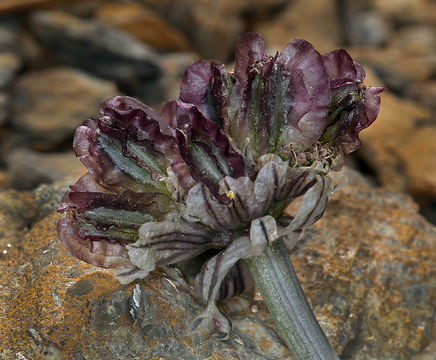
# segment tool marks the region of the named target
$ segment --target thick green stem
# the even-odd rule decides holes
[[[262,296],[280,331],[282,336],[291,352],[296,359],[313,360],[339,360],[338,356],[330,344],[313,313],[302,289],[283,242],[279,239],[272,244],[265,252],[258,256],[245,260]]]

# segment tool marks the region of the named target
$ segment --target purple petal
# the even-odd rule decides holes
[[[291,76],[290,87],[291,98],[287,116],[289,123],[282,128],[283,134],[280,142],[284,145],[294,142],[302,145],[304,149],[310,147],[322,134],[325,128],[328,110],[330,102],[330,89],[329,78],[321,56],[312,46],[311,44],[301,39],[297,39],[290,42],[279,55],[277,61],[288,73]]]
[[[200,273],[197,277],[195,286],[196,290],[207,304],[205,311],[195,319],[192,328],[196,332],[205,330],[210,333],[214,333],[222,340],[227,339],[231,328],[231,323],[227,316],[220,311],[216,306],[215,302],[219,295],[222,284],[228,273],[240,259],[252,257],[261,253],[278,237],[275,220],[270,216],[266,216],[252,221],[250,229],[250,236],[243,236],[234,240],[227,248],[211,258],[204,264]]]
[[[238,81],[243,84],[247,82],[249,73],[255,63],[264,60],[266,57],[264,40],[262,38],[259,34],[252,32],[248,32],[242,34],[237,45],[235,53],[235,75]]]
[[[219,126],[215,123],[206,119],[197,108],[183,105],[179,107],[178,120],[178,125],[179,129],[176,130],[176,136],[179,146],[180,152],[184,160],[187,164],[194,179],[207,185],[215,196],[222,201],[226,201],[226,197],[220,197],[218,181],[225,176],[239,177],[247,175],[248,171],[243,157],[233,149],[228,138]]]
[[[338,79],[345,79],[353,81],[363,81],[365,74],[361,66],[353,61],[353,60],[346,50],[341,49],[330,52],[322,57],[324,63],[327,69],[329,77],[331,81]]]
[[[131,97],[125,96],[116,96],[109,99],[102,103],[99,108],[99,112],[101,116],[107,116],[117,121],[120,127],[123,128],[123,122],[125,127],[129,127],[130,123],[133,117],[131,113],[139,110],[145,114],[148,118],[157,121],[160,125],[163,121],[159,114],[141,102]]]
[[[146,212],[157,219],[166,213],[175,209],[171,199],[164,195],[153,193],[137,193],[130,190],[126,190],[121,194],[111,193],[106,189],[97,184],[90,173],[86,173],[65,193],[57,211],[62,213],[72,209],[80,213],[99,207],[102,208],[116,209],[130,211],[141,211]]]
[[[216,123],[222,128],[223,122],[221,111],[225,101],[226,101],[222,95],[222,89],[223,83],[222,78],[225,73],[222,65],[213,62],[199,61],[189,66],[186,70],[181,83],[179,100],[189,104],[195,105],[207,119]]]
[[[137,192],[153,192],[168,193],[165,184],[161,181],[155,181],[152,179],[149,171],[131,158],[123,154],[123,148],[127,144],[122,144],[118,139],[110,136],[115,136],[120,133],[115,130],[110,132],[106,126],[107,135],[101,130],[105,125],[99,126],[99,121],[95,119],[88,119],[76,131],[73,144],[76,155],[82,163],[86,166],[97,182],[102,186],[114,192],[120,193],[127,189]],[[148,158],[151,158],[151,154],[147,154],[148,149],[137,146],[135,152],[141,153],[141,157],[145,153]],[[154,166],[158,170],[159,165],[157,161]]]
[[[64,247],[73,255],[81,260],[93,265],[105,268],[114,268],[131,265],[126,248],[118,243],[113,243],[103,240],[96,241],[83,239],[78,234],[80,229],[79,224],[76,220],[68,218],[64,218],[59,221],[57,226],[59,238]]]
[[[167,113],[165,117],[159,115],[141,103],[131,98],[123,96],[118,96],[104,102],[100,107],[100,114],[110,119],[109,121],[99,121],[99,128],[108,135],[118,139],[120,141],[125,142],[130,139],[140,146],[145,147],[157,161],[166,165],[165,158],[174,159],[179,155],[175,141],[171,133],[170,125],[167,121]],[[136,161],[140,161],[136,155],[128,152],[124,145],[124,153],[129,153]],[[146,163],[142,161],[141,165],[147,167],[150,172],[154,170]]]
[[[297,212],[290,223],[286,228],[279,230],[280,236],[284,236],[283,238],[284,242],[290,252],[294,248],[303,230],[313,224],[321,218],[326,208],[329,197],[332,193],[334,188],[331,180],[328,176],[322,175],[316,175],[314,180],[311,184],[311,186],[304,195],[302,202],[297,211]]]
[[[127,246],[129,257],[133,264],[147,273],[154,270],[157,266],[171,264],[193,258],[209,249],[216,248],[222,248],[228,243],[229,239],[222,237],[210,228],[202,224],[183,221],[165,221],[161,222],[150,222],[143,225],[140,229],[138,241]]]
[[[339,156],[345,157],[348,154],[356,150],[360,147],[359,133],[373,123],[378,115],[380,103],[380,97],[377,95],[385,89],[378,87],[366,87],[359,81],[354,83],[347,83],[334,89],[332,93],[332,103],[329,115],[328,125],[325,132],[320,140],[322,142],[331,144],[339,150]],[[339,168],[343,162],[341,162],[334,168]]]
[[[230,135],[244,155],[254,162],[260,156],[266,153],[280,152],[284,157],[291,157],[293,150],[302,151],[310,147],[322,134],[325,128],[330,100],[330,87],[329,78],[321,56],[308,42],[299,39],[291,41],[279,55],[271,57],[265,55],[263,41],[258,34],[249,34],[242,37],[236,53],[235,68],[235,84],[227,81],[229,98],[224,112],[229,120],[225,122],[230,124],[227,130]]]

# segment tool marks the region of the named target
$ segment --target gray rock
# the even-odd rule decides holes
[[[131,86],[146,81],[152,81],[160,77],[159,57],[149,47],[133,37],[123,32],[92,20],[84,20],[62,12],[54,11],[42,11],[31,14],[31,28],[40,40],[54,52],[61,60],[67,64],[82,68],[101,77],[117,82],[125,86]]]
[[[0,51],[3,52],[12,52],[16,53],[19,52],[19,37],[17,33],[17,31],[13,31],[13,30],[6,26],[2,25],[1,27],[0,25]]]
[[[8,172],[7,186],[17,189],[24,190],[29,190],[33,189],[39,185],[45,183],[51,183],[64,177],[75,170],[79,165],[78,161],[73,151],[69,151],[64,153],[47,153],[39,152],[21,147],[13,150],[9,151],[6,161]]]
[[[22,64],[21,60],[18,56],[13,53],[9,52],[0,52],[0,90],[3,90],[9,86],[20,68]]]
[[[276,9],[279,9],[291,1],[288,0],[241,0],[237,1],[231,0],[188,0],[184,1],[172,0],[143,0],[142,2],[154,10],[160,13],[162,17],[176,28],[184,33],[191,42],[193,49],[203,57],[223,61],[227,61],[233,56],[235,45],[240,35],[247,27],[246,20],[246,16],[255,17],[261,14],[265,17]]]
[[[390,28],[389,28],[387,20],[374,11],[366,11],[358,14],[354,14],[352,21],[348,22],[352,25],[348,28],[349,32],[348,37],[350,45],[359,46],[380,46],[386,43],[389,37]]]
[[[113,83],[95,77],[82,71],[65,67],[58,67],[36,72],[27,73],[19,77],[13,90],[12,109],[12,124],[34,142],[42,142],[41,146],[50,147],[63,142],[71,137],[78,126],[86,119],[95,115],[99,105],[106,99],[119,93]]]
[[[4,125],[8,119],[9,113],[10,108],[9,110],[10,97],[8,93],[4,92],[0,92],[0,126]]]
[[[424,105],[436,111],[436,81],[434,80],[423,82],[416,82],[411,84],[405,91],[405,95],[409,97],[423,105]]]

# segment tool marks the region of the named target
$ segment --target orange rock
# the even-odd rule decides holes
[[[236,358],[276,358],[290,360],[290,356],[280,339],[262,300],[244,295],[223,302],[224,308],[233,319],[234,329],[228,342],[222,342],[189,334],[189,327],[193,319],[203,309],[192,289],[174,268],[155,271],[144,280],[122,287],[110,272],[87,265],[68,254],[58,242],[55,227],[58,215],[53,213],[37,224],[0,259],[0,357],[14,360],[19,352],[25,359],[39,359],[48,354],[57,359],[89,358],[95,360],[120,359],[185,359],[212,358],[229,360]],[[406,196],[368,187],[355,172],[345,171],[349,182],[333,195],[323,218],[305,233],[291,256],[298,275],[321,326],[338,352],[348,358],[406,359],[423,348],[430,340],[434,312],[436,245],[435,229],[418,215],[416,205]]]
[[[255,27],[255,31],[259,32],[263,36],[268,47],[274,51],[280,50],[291,40],[295,38],[303,38],[311,43],[316,49],[322,53],[326,53],[331,51],[339,46],[342,40],[340,34],[339,22],[331,20],[337,18],[337,14],[334,3],[322,0],[298,0],[296,1],[291,1],[287,7],[282,11],[278,15],[274,22],[269,21],[265,23],[261,23]]]
[[[163,18],[153,11],[139,4],[133,3],[115,3],[102,6],[97,12],[96,17],[104,22],[117,27],[135,36],[158,50],[168,51],[185,51],[189,49],[189,45],[187,40],[184,35],[167,23]]]
[[[400,99],[391,93],[384,93],[382,97],[382,103],[379,117],[372,126],[362,132],[361,137],[363,145],[360,153],[368,164],[374,169],[382,185],[390,190],[410,192],[416,196],[429,199],[436,196],[436,144],[434,140],[436,136],[436,120],[429,111],[410,101]]]

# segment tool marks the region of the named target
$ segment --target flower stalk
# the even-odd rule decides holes
[[[295,359],[302,360],[338,360],[339,358],[322,330],[313,313],[302,289],[286,249],[281,239],[278,239],[261,254],[245,260],[251,275],[257,286],[284,340]]]

